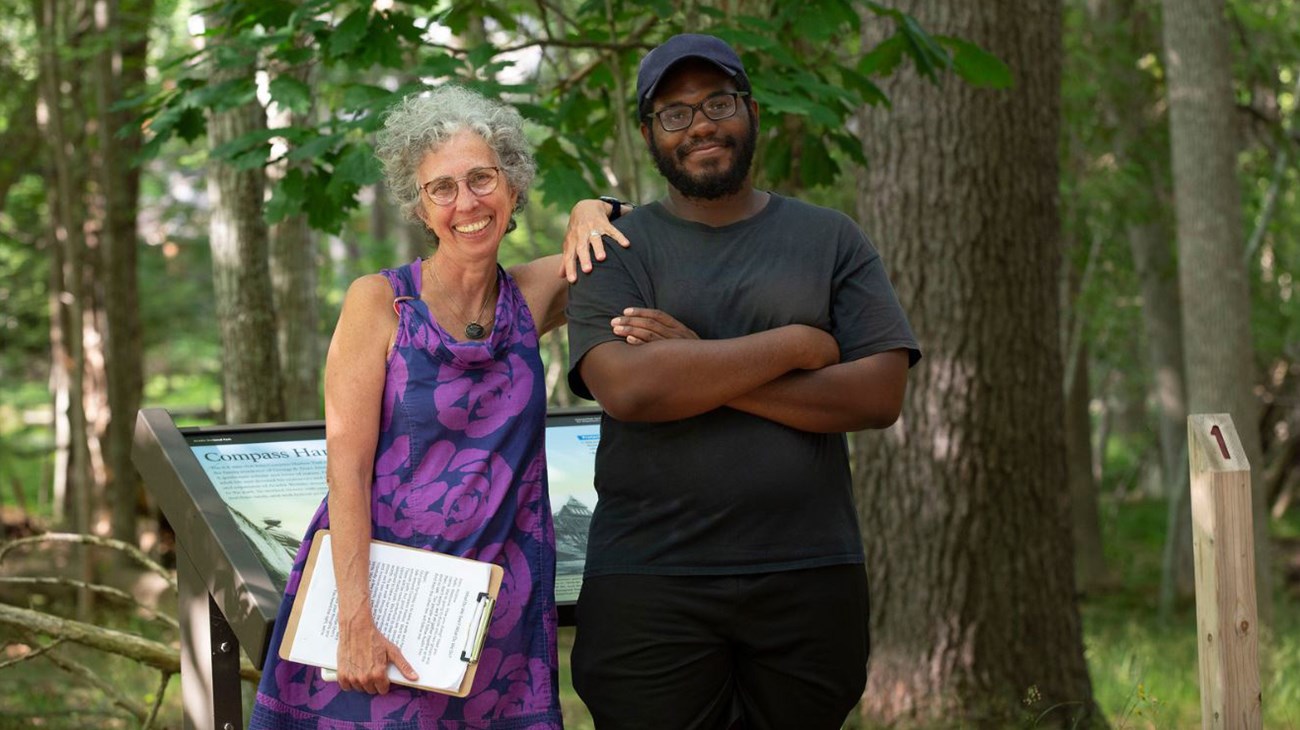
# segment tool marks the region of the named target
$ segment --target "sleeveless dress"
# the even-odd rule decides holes
[[[554,591],[554,536],[547,489],[544,444],[545,388],[534,319],[513,279],[498,267],[499,294],[493,331],[485,341],[457,342],[436,323],[421,298],[421,259],[382,273],[392,284],[399,321],[393,351],[388,361],[371,495],[372,536],[378,539],[496,563],[504,568],[503,583],[470,695],[461,698],[394,685],[386,695],[341,691],[337,683],[322,681],[318,668],[281,660],[277,654],[314,532],[330,525],[326,501],[319,507],[295,560],[269,649],[249,729],[331,730],[384,728],[390,730],[456,730],[475,728],[506,730],[549,730],[563,728],[559,706]]]

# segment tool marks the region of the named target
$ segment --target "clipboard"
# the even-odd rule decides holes
[[[459,660],[467,665],[459,687],[452,689],[408,682],[403,678],[394,679],[389,677],[391,683],[458,697],[467,697],[472,687],[480,656],[488,634],[488,630],[503,578],[503,569],[499,565],[372,539],[371,546],[380,545],[480,566],[488,571],[488,586],[486,591],[480,592],[474,604],[473,614],[467,618],[470,629],[462,646],[458,648]],[[327,528],[315,532],[294,602],[278,652],[281,659],[302,663],[303,660],[290,655],[299,631],[303,612],[325,536],[331,534]],[[321,667],[322,677],[327,681],[337,681],[336,667],[314,662],[308,662]],[[405,654],[409,647],[401,647]]]

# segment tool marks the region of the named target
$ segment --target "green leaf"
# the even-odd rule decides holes
[[[318,168],[305,178],[302,211],[307,215],[309,225],[318,230],[334,233],[339,231],[346,217],[348,209],[345,205],[346,201],[338,199],[331,195],[329,188],[333,177]]]
[[[305,161],[318,162],[342,140],[342,135],[336,134],[322,135],[308,140],[290,150],[285,158],[292,162]]]
[[[215,158],[230,161],[248,154],[252,151],[260,149],[264,156],[267,143],[273,138],[281,135],[279,129],[262,129],[244,134],[234,139],[217,146],[210,151],[210,155]]]
[[[357,47],[367,35],[369,8],[368,6],[353,11],[337,26],[329,37],[328,45],[329,57],[337,59],[353,53]]]
[[[889,107],[890,101],[882,89],[864,75],[851,68],[841,68],[840,71],[842,84],[855,92],[858,97],[866,104]]]
[[[912,16],[906,15],[900,29],[907,42],[905,47],[921,75],[935,82],[939,82],[939,72],[951,69],[952,59],[948,52],[934,40]]]
[[[278,223],[288,217],[301,213],[306,197],[306,186],[305,177],[302,171],[296,168],[291,168],[279,182],[272,189],[272,195],[265,208],[265,218],[267,223],[272,224]]]
[[[827,135],[831,142],[833,143],[857,165],[866,166],[868,161],[862,148],[862,141],[854,135],[845,133],[836,133]]]
[[[349,110],[374,110],[383,108],[396,101],[392,92],[385,88],[378,86],[358,83],[346,85],[343,90],[341,102],[342,107]]]
[[[291,76],[281,75],[273,79],[268,86],[272,98],[275,102],[296,114],[305,114],[310,110],[312,101],[312,90],[307,84]]]
[[[360,187],[378,182],[382,175],[382,170],[377,160],[369,147],[361,144],[349,144],[344,150],[338,162],[334,168],[334,180],[351,184]]]
[[[184,104],[220,111],[235,108],[256,100],[256,86],[252,77],[246,76],[228,80],[217,84],[205,85],[197,88],[186,96]]]
[[[581,166],[577,164],[573,155],[566,151],[556,137],[550,137],[539,146],[536,151],[539,173],[539,180],[543,201],[547,204],[562,208],[571,205],[574,201],[592,196],[594,191],[583,174]]]
[[[936,41],[953,50],[953,68],[960,77],[974,86],[987,88],[1002,89],[1011,87],[1014,82],[1013,76],[1007,65],[997,57],[973,43],[957,38],[936,35]]]
[[[902,60],[907,44],[906,38],[900,33],[895,33],[862,57],[857,66],[858,72],[864,76],[876,75],[885,76],[892,74]]]
[[[779,183],[789,178],[791,169],[791,144],[789,136],[778,134],[770,140],[763,150],[763,168],[766,178],[773,183]]]
[[[818,123],[833,127],[843,122],[842,115],[816,100],[805,97],[773,93],[765,93],[764,98],[765,105],[770,112],[792,114],[809,118]]]
[[[824,140],[806,131],[802,139],[800,166],[802,184],[806,187],[813,187],[830,184],[835,181],[839,173],[839,167],[831,157]]]
[[[175,134],[187,142],[192,142],[206,135],[206,117],[202,110],[190,107],[183,110],[176,121],[174,128]]]
[[[454,74],[461,66],[461,62],[449,52],[441,49],[429,49],[424,51],[425,55],[413,71],[421,77],[442,78]]]
[[[815,11],[800,3],[789,3],[785,4],[795,38],[818,44],[847,37],[856,37],[860,32],[860,21],[852,7],[842,0],[831,0],[817,3]]]

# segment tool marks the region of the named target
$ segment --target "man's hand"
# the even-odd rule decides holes
[[[594,261],[602,261],[606,258],[603,237],[607,236],[626,249],[631,244],[622,233],[612,226],[608,218],[610,211],[606,203],[596,199],[580,200],[572,209],[565,235],[561,267],[557,275],[573,283],[577,282],[579,265],[584,273],[591,273]]]
[[[611,324],[614,334],[624,338],[628,344],[637,345],[659,340],[678,339],[699,339],[697,334],[674,318],[661,310],[629,307],[624,310],[622,316],[611,319]]]

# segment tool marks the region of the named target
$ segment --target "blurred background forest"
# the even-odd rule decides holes
[[[170,541],[128,459],[137,409],[167,406],[181,425],[319,419],[321,363],[346,285],[354,278],[428,252],[425,234],[401,221],[383,188],[370,145],[384,108],[420,86],[455,81],[510,100],[529,118],[539,166],[538,190],[502,250],[507,264],[558,251],[569,206],[600,193],[646,202],[664,193],[639,135],[632,90],[639,57],[677,31],[714,32],[741,50],[762,112],[756,182],[852,214],[880,248],[926,354],[912,374],[904,417],[889,431],[850,437],[872,583],[873,666],[857,724],[989,727],[1196,727],[1200,721],[1189,516],[1186,415],[1231,412],[1253,470],[1265,727],[1300,728],[1300,398],[1300,166],[1300,4],[1292,0],[1080,0],[897,2],[730,0],[375,0],[371,1],[0,0],[0,481],[5,541],[59,531],[116,539],[166,563]],[[31,615],[58,616],[142,636],[174,652],[174,597],[164,578],[140,573],[110,550],[43,541],[0,547],[0,727],[180,727],[174,671],[77,646],[64,629],[33,626]],[[566,344],[561,330],[545,344],[552,404],[575,403],[563,382]],[[591,726],[571,691],[563,699],[570,727]]]

